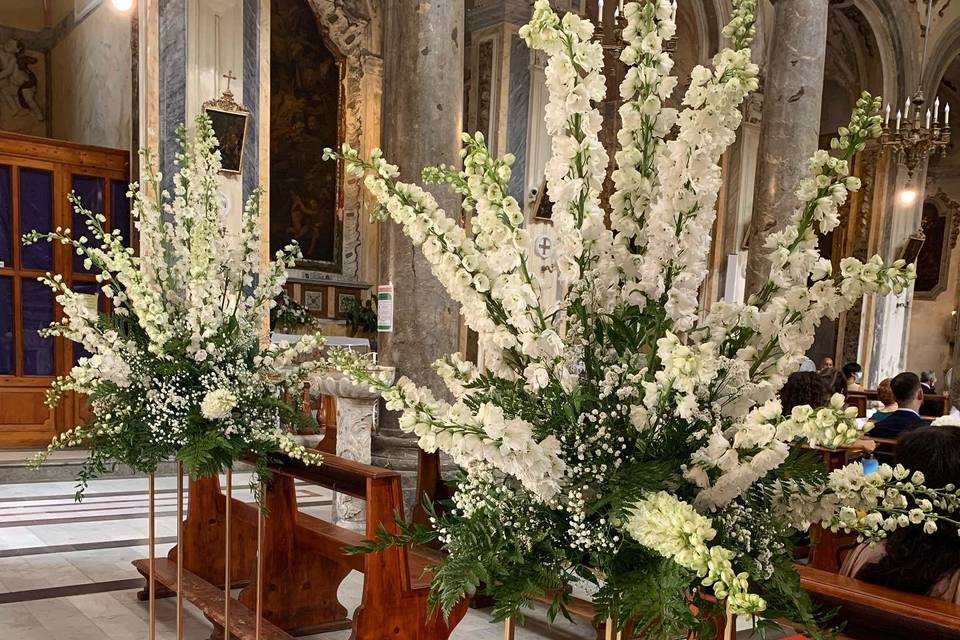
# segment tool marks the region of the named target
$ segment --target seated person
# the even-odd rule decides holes
[[[831,395],[817,372],[810,371],[797,371],[790,375],[779,393],[783,416],[789,416],[795,406],[808,405],[815,409],[828,405]]]
[[[928,424],[918,413],[920,407],[923,401],[923,394],[918,375],[911,372],[902,372],[893,378],[890,386],[898,408],[875,425],[869,432],[870,436],[876,438],[896,438],[902,433],[922,427]]]
[[[832,357],[827,356],[822,359],[821,364],[819,371],[822,372],[833,369],[834,367],[834,361]]]
[[[877,391],[877,397],[882,406],[870,416],[870,421],[877,424],[894,413],[899,407],[891,389],[891,378],[886,378],[878,384]]]
[[[863,388],[859,381],[862,375],[862,366],[855,362],[848,362],[843,367],[843,373],[846,379],[847,389],[849,391],[863,391]]]
[[[894,530],[885,541],[875,544],[861,544],[845,559],[840,571],[842,575],[905,592],[924,595],[960,604],[960,538],[955,527],[944,524],[933,534],[924,533],[922,526],[914,525]],[[926,487],[941,488],[948,484],[960,484],[960,429],[948,426],[939,426],[906,433],[897,442],[897,461],[912,471],[918,470],[924,473]]]
[[[936,390],[937,378],[935,373],[931,370],[921,371],[920,377],[921,385],[925,396],[936,395]],[[937,399],[925,400],[919,411],[920,415],[938,417],[943,414],[943,403]]]
[[[926,370],[921,372],[920,377],[921,384],[925,394],[935,394],[936,390],[937,378],[935,372],[931,370]]]
[[[846,396],[848,387],[846,378],[840,370],[831,368],[820,372],[822,380],[830,395],[837,393]]]

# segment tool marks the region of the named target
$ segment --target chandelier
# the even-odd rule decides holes
[[[892,110],[889,102],[886,107],[882,142],[908,170],[908,178],[912,179],[914,172],[920,161],[935,153],[944,155],[951,140],[950,119],[950,104],[944,104],[943,119],[941,123],[940,98],[936,98],[932,108],[923,109],[926,103],[922,88],[932,10],[932,0],[928,0],[926,27],[923,37],[924,42],[918,87],[912,98],[907,98],[902,109],[896,111],[895,127],[891,127]]]

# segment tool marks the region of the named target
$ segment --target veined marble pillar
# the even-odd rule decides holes
[[[794,193],[800,181],[807,173],[807,161],[818,148],[827,30],[828,0],[774,0],[773,30],[764,75],[764,94],[754,209],[750,231],[746,281],[746,296],[757,291],[768,280],[769,268],[764,241],[769,234],[785,227],[797,205]]]
[[[399,166],[402,180],[419,182],[422,167],[435,164],[459,165],[460,130],[463,107],[463,52],[464,0],[395,0],[384,4],[384,59],[383,146],[386,158]],[[379,334],[380,363],[397,368],[397,376],[404,376],[429,387],[439,395],[445,395],[445,387],[430,366],[437,358],[458,350],[459,311],[430,270],[429,264],[395,223],[383,223],[380,228],[380,283],[395,285],[394,332]],[[417,462],[416,437],[400,432],[396,413],[384,411],[372,444],[373,464],[403,471],[407,514],[414,500]],[[453,218],[460,218],[460,197],[442,186],[431,189],[440,204]]]

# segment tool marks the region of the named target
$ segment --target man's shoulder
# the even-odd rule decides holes
[[[876,437],[895,437],[904,431],[908,431],[928,424],[925,420],[913,412],[908,410],[898,410],[893,412],[877,424],[877,426],[868,433]]]

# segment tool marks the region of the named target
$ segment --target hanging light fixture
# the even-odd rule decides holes
[[[941,121],[941,101],[939,97],[934,100],[933,107],[924,109],[926,103],[922,89],[927,56],[927,50],[932,14],[932,0],[928,0],[926,26],[923,36],[923,46],[920,71],[917,90],[912,98],[907,97],[901,109],[898,105],[894,118],[893,107],[888,103],[885,109],[884,127],[882,139],[883,144],[891,149],[898,159],[908,169],[908,177],[912,179],[913,173],[921,160],[938,151],[943,156],[951,140],[950,117],[950,105],[945,102]],[[914,189],[912,201],[916,201],[916,191]]]

